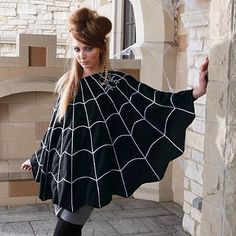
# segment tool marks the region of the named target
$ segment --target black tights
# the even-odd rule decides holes
[[[82,229],[83,225],[78,225],[67,222],[60,218],[58,218],[58,221],[55,228],[53,236],[81,236],[82,234]]]

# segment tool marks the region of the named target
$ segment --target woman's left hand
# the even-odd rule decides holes
[[[199,80],[199,86],[193,89],[193,97],[197,99],[198,98],[202,96],[206,93],[207,84],[208,82],[208,70],[209,60],[207,56],[205,60],[205,61],[202,65],[200,69]]]

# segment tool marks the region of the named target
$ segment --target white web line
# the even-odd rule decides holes
[[[85,78],[84,80],[93,97],[85,101],[83,86],[82,80],[81,84],[82,102],[75,102],[75,98],[71,104],[73,108],[72,126],[65,128],[65,123],[63,123],[63,127],[55,127],[56,119],[55,119],[52,125],[53,116],[52,118],[50,127],[42,144],[42,150],[40,159],[35,152],[37,163],[40,167],[44,166],[39,162],[42,160],[42,156],[45,151],[47,152],[47,156],[46,173],[42,168],[38,168],[37,175],[38,177],[39,170],[46,175],[46,179],[45,183],[46,185],[48,174],[52,175],[54,180],[58,184],[64,181],[71,184],[71,207],[73,210],[73,184],[77,181],[83,179],[90,179],[96,182],[99,205],[101,208],[99,182],[98,181],[113,171],[119,172],[122,179],[123,186],[127,197],[128,193],[125,184],[124,178],[122,173],[129,164],[135,161],[145,160],[145,161],[159,181],[160,179],[158,175],[153,168],[147,159],[150,151],[157,142],[164,137],[174,146],[180,151],[183,152],[166,134],[168,121],[172,114],[176,109],[191,114],[195,113],[179,108],[174,105],[173,98],[174,94],[171,94],[169,99],[172,106],[163,105],[156,102],[157,101],[156,96],[158,91],[154,91],[153,95],[153,99],[151,99],[140,92],[141,83],[139,83],[137,89],[133,87],[126,78],[126,75],[121,76],[118,74],[114,73],[111,79],[119,77],[115,82],[117,84],[121,81],[124,81],[133,91],[128,98],[120,89],[117,85],[116,90],[128,101],[121,105],[119,109],[116,106],[112,98],[108,93],[109,89],[105,90],[95,77],[91,76],[87,79],[93,79],[103,91],[96,98]],[[143,120],[162,135],[162,136],[153,142],[145,154],[141,150],[133,137],[133,133],[136,125]],[[126,162],[122,169],[120,166],[114,145],[121,137],[130,137],[143,158],[133,158]],[[101,149],[108,146],[113,147],[117,165],[119,169],[111,169],[98,178],[97,174],[96,163],[94,154]],[[82,176],[73,180],[73,157],[81,152],[87,152],[92,155],[95,178],[88,176]],[[171,109],[165,121],[164,129],[164,133],[162,132],[146,119],[146,116],[148,109],[154,105]],[[81,128],[89,129],[91,151],[87,149],[81,149],[77,152],[73,152],[74,145],[73,140],[73,135],[74,131]],[[110,139],[112,144],[108,143],[99,146],[98,148],[94,149],[92,132],[91,128],[99,123],[105,124]],[[119,116],[128,134],[123,134],[116,137],[113,142],[107,122],[112,116]],[[121,115],[122,110],[127,104],[131,105],[133,108],[141,118],[133,122],[130,132],[127,126]],[[66,154],[71,157],[71,181],[64,178],[60,179],[60,175],[61,157]],[[97,99],[102,96],[106,96],[113,105],[116,112],[111,114],[105,119]],[[95,102],[103,119],[90,124],[88,111],[86,107],[86,103],[95,101]],[[75,115],[74,110],[76,105],[80,105],[84,106],[87,124],[74,127]],[[48,171],[49,153],[55,151],[59,158],[59,166],[57,178],[53,173]],[[145,108],[143,116],[132,103],[132,99],[136,94],[140,95],[151,103]],[[61,134],[62,138],[61,143],[61,149],[60,153],[56,148],[51,148],[51,140],[53,131],[57,129],[61,129]],[[62,147],[64,139],[64,132],[71,129],[72,133],[71,153],[62,150]],[[48,139],[48,135],[50,135],[48,146],[46,146]]]
[[[100,197],[100,193],[97,177],[97,172],[96,167],[94,154],[92,155],[93,159],[94,173],[95,174],[96,182],[98,197],[98,202],[100,208],[101,206]],[[93,139],[91,131],[91,129],[89,129],[90,139],[91,145],[91,149],[93,153]],[[88,125],[89,126],[90,124],[89,123],[88,112],[86,107],[84,104],[85,114],[86,112],[86,117]],[[82,82],[81,84],[81,89],[82,99],[84,103],[84,98],[83,89]]]
[[[133,141],[135,145],[142,155],[144,159],[150,167],[155,176],[159,179],[157,180],[160,180],[160,178],[157,174],[153,169],[150,164],[146,159],[146,157],[142,152],[138,146],[131,133],[132,132],[129,132],[129,130],[126,125],[125,122],[120,114],[118,115],[120,115],[120,119],[121,119],[123,123],[130,135],[130,136]],[[119,113],[119,112],[112,99],[107,92],[107,95],[112,103],[113,103],[114,108],[116,109],[117,113]],[[129,101],[132,106],[133,106],[129,100],[118,87],[117,88],[122,95]],[[103,89],[101,85],[97,82],[97,80],[92,77],[101,88]],[[133,162],[136,159],[132,159],[129,163]],[[132,94],[130,99],[131,101],[132,96]],[[137,112],[141,115],[138,111]]]
[[[119,169],[121,169],[120,166],[117,156],[117,155],[114,145],[111,145],[113,149],[116,161],[117,164]],[[120,173],[122,180],[123,185],[125,192],[126,196],[128,196],[127,190],[125,184],[124,178],[122,172],[120,172]],[[102,115],[103,120],[105,121],[104,115],[103,115],[100,107],[96,99],[95,101],[97,106],[99,110],[101,115]],[[112,140],[111,136],[110,131],[107,125],[107,122],[105,122],[106,127],[109,137],[109,138],[112,143]],[[85,82],[87,85],[93,97],[94,97],[94,95],[92,91],[87,82],[86,80]]]
[[[71,141],[71,154],[73,153],[74,143],[74,119],[75,121],[74,113],[75,115],[74,109],[75,109],[73,104],[72,109],[72,122],[71,127],[72,125]],[[73,180],[73,156],[70,155],[71,163],[71,183]],[[71,207],[73,213],[73,184],[71,184]],[[75,101],[75,96],[74,99],[73,101]]]

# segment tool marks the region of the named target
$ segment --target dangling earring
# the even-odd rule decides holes
[[[108,54],[106,50],[104,50],[103,55],[103,59],[104,75],[104,80],[103,84],[105,85],[108,84],[109,80],[109,61]]]
[[[109,67],[109,61],[107,51],[104,51],[103,60],[104,69],[105,77],[109,76],[108,75]]]

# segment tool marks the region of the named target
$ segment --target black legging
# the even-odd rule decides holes
[[[58,218],[58,221],[55,228],[53,236],[81,236],[82,234],[82,229],[83,225],[78,225],[67,222],[60,218]]]

